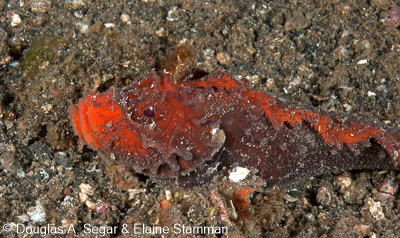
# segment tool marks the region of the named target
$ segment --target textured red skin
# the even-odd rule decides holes
[[[112,89],[100,94],[92,94],[80,99],[77,105],[73,105],[70,111],[71,121],[76,133],[85,144],[105,154],[113,153],[121,164],[132,167],[138,172],[160,178],[164,181],[176,180],[180,185],[196,185],[204,183],[220,173],[222,167],[231,168],[235,166],[254,168],[268,186],[334,170],[371,168],[386,169],[399,169],[400,133],[397,131],[369,121],[344,114],[323,112],[316,109],[295,106],[282,102],[266,93],[251,90],[244,81],[234,79],[230,73],[217,73],[195,80],[171,83],[168,74],[159,74],[153,73],[124,88]],[[154,117],[148,117],[142,113],[147,109],[154,109]]]

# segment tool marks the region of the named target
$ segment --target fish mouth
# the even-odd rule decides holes
[[[80,114],[78,113],[79,109],[78,110],[78,105],[71,105],[69,112],[72,126],[75,132],[83,142],[84,144],[88,144],[86,139],[84,135],[80,117]]]
[[[96,94],[89,95],[88,97],[79,100],[78,104],[72,105],[69,110],[72,126],[76,134],[79,136],[83,143],[88,145],[93,148],[97,149],[109,145],[113,138],[110,129],[113,122],[119,121],[123,118],[121,109],[118,105],[112,102],[112,97],[113,93],[112,91],[108,93]]]
[[[90,104],[90,100],[89,102],[85,100],[80,99],[77,105],[72,105],[70,109],[70,114],[71,122],[75,132],[79,136],[83,143],[95,148],[99,147],[99,142],[95,135],[95,132],[92,127],[91,122],[91,118],[89,118],[89,112],[88,114],[89,109],[88,104]]]

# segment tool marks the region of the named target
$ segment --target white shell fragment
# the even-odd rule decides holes
[[[368,62],[368,60],[367,59],[363,59],[359,61],[356,63],[359,65],[367,64]]]
[[[121,21],[124,23],[130,24],[130,16],[127,14],[126,13],[122,13],[120,19],[121,17]]]
[[[104,26],[107,28],[115,28],[116,24],[114,23],[104,23]]]
[[[373,218],[377,220],[381,220],[381,219],[385,218],[385,216],[382,210],[381,204],[380,202],[376,202],[372,199],[371,198],[367,200],[368,207],[369,205],[370,212]]]
[[[17,26],[21,23],[21,19],[19,15],[17,14],[13,14],[12,17],[11,22],[11,26],[13,27]]]
[[[233,171],[229,173],[229,179],[234,182],[238,182],[246,178],[247,176],[250,172],[250,170],[246,168],[242,167],[236,167]]]
[[[88,184],[81,183],[79,187],[82,193],[84,194],[93,195],[94,193],[94,188],[90,187],[92,186]]]
[[[31,221],[39,223],[41,223],[45,221],[46,214],[44,208],[38,200],[35,207],[31,207],[28,211],[27,213],[29,216]]]

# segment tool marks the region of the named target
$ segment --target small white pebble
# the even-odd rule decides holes
[[[45,221],[46,214],[44,208],[38,200],[35,207],[31,207],[28,211],[27,213],[30,217],[30,219],[31,221],[41,223]]]
[[[18,170],[16,174],[18,176],[16,177],[23,178],[25,177],[25,172],[22,170]]]
[[[179,41],[179,45],[182,45],[188,42],[188,39],[186,38],[184,38]]]
[[[238,182],[246,178],[247,176],[250,172],[250,170],[246,168],[242,167],[236,167],[233,171],[229,173],[229,178],[231,181]]]
[[[80,32],[84,34],[89,33],[89,25],[87,24],[81,23],[83,22],[79,22],[76,24],[77,28],[81,31]]]
[[[121,16],[121,21],[124,23],[128,23],[129,25],[130,21],[130,16],[128,14],[124,13],[122,13]]]
[[[376,93],[371,91],[368,91],[367,95],[370,97],[375,96],[376,96]]]
[[[172,194],[170,190],[165,190],[166,199],[169,200],[173,199],[172,198]]]
[[[110,153],[110,159],[115,160],[116,158],[114,153]]]
[[[272,88],[275,84],[275,82],[273,78],[268,78],[266,81],[266,86],[268,89]]]
[[[162,27],[160,28],[156,31],[156,35],[159,37],[166,37],[168,36],[168,32],[165,30],[166,29]]]
[[[13,27],[17,26],[21,23],[21,19],[19,15],[17,14],[13,14],[11,22],[11,26]]]
[[[352,106],[349,104],[345,103],[346,104],[343,104],[344,109],[345,107],[345,111],[347,111],[347,112],[352,110]]]
[[[74,14],[75,17],[79,18],[83,18],[83,15],[81,11],[75,11]]]
[[[251,76],[247,76],[245,77],[250,83],[255,84],[258,82],[259,82],[259,76],[257,75],[253,75]]]
[[[126,68],[130,66],[128,65],[132,62],[130,61],[126,61],[121,64],[121,65]]]
[[[89,200],[86,200],[85,205],[86,203],[86,205],[89,209],[94,210],[96,208],[96,204],[93,202]]]
[[[224,52],[219,52],[221,53],[217,53],[216,58],[219,63],[225,65],[229,64],[231,61],[229,54],[228,54]]]
[[[341,188],[341,190],[345,190],[346,188],[350,187],[351,183],[352,185],[352,180],[349,174],[347,173],[345,173],[341,175],[338,178],[338,183]]]
[[[178,11],[177,7],[176,6],[174,7],[170,10],[168,11],[167,16],[167,21],[175,21],[179,20]]]
[[[85,184],[81,183],[79,187],[82,193],[92,195],[94,194],[94,188],[92,188],[89,184]]]
[[[74,205],[74,197],[67,195],[66,197],[65,195],[63,202],[61,204],[62,206],[66,206],[73,207]]]
[[[114,28],[116,25],[113,23],[104,23],[104,26],[107,28]]]
[[[137,194],[146,192],[146,189],[144,188],[136,188],[134,189],[128,189],[128,192],[129,196],[128,200],[132,200],[135,199]]]
[[[290,202],[294,202],[298,201],[298,198],[296,198],[288,194],[287,193],[284,197],[286,201]]]
[[[359,65],[367,64],[368,62],[368,60],[367,59],[363,59],[359,61],[356,63]]]
[[[377,220],[381,220],[381,219],[385,218],[385,216],[382,210],[381,204],[378,200],[378,202],[375,202],[373,199],[369,198],[367,202],[369,206],[370,212],[373,218],[375,218]]]
[[[79,193],[79,198],[81,202],[84,202],[89,199],[88,195],[84,193]]]
[[[49,113],[52,109],[52,105],[51,104],[48,104],[44,105],[41,107],[45,113]]]

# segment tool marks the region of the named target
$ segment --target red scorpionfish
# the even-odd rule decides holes
[[[90,94],[71,107],[70,114],[73,128],[84,144],[108,156],[112,154],[119,163],[164,182],[177,181],[180,186],[200,185],[210,180],[216,175],[225,173],[222,168],[232,169],[238,166],[254,169],[256,175],[263,179],[266,186],[290,182],[303,177],[315,175],[330,171],[370,168],[379,169],[399,169],[400,133],[381,124],[341,113],[331,113],[312,108],[295,106],[281,101],[264,92],[256,91],[249,88],[244,80],[240,80],[230,73],[215,73],[200,77],[192,77],[167,70],[160,73],[152,73],[135,81],[131,85],[119,89],[113,88],[103,93]],[[176,70],[181,63],[177,62],[175,67],[168,67]]]

